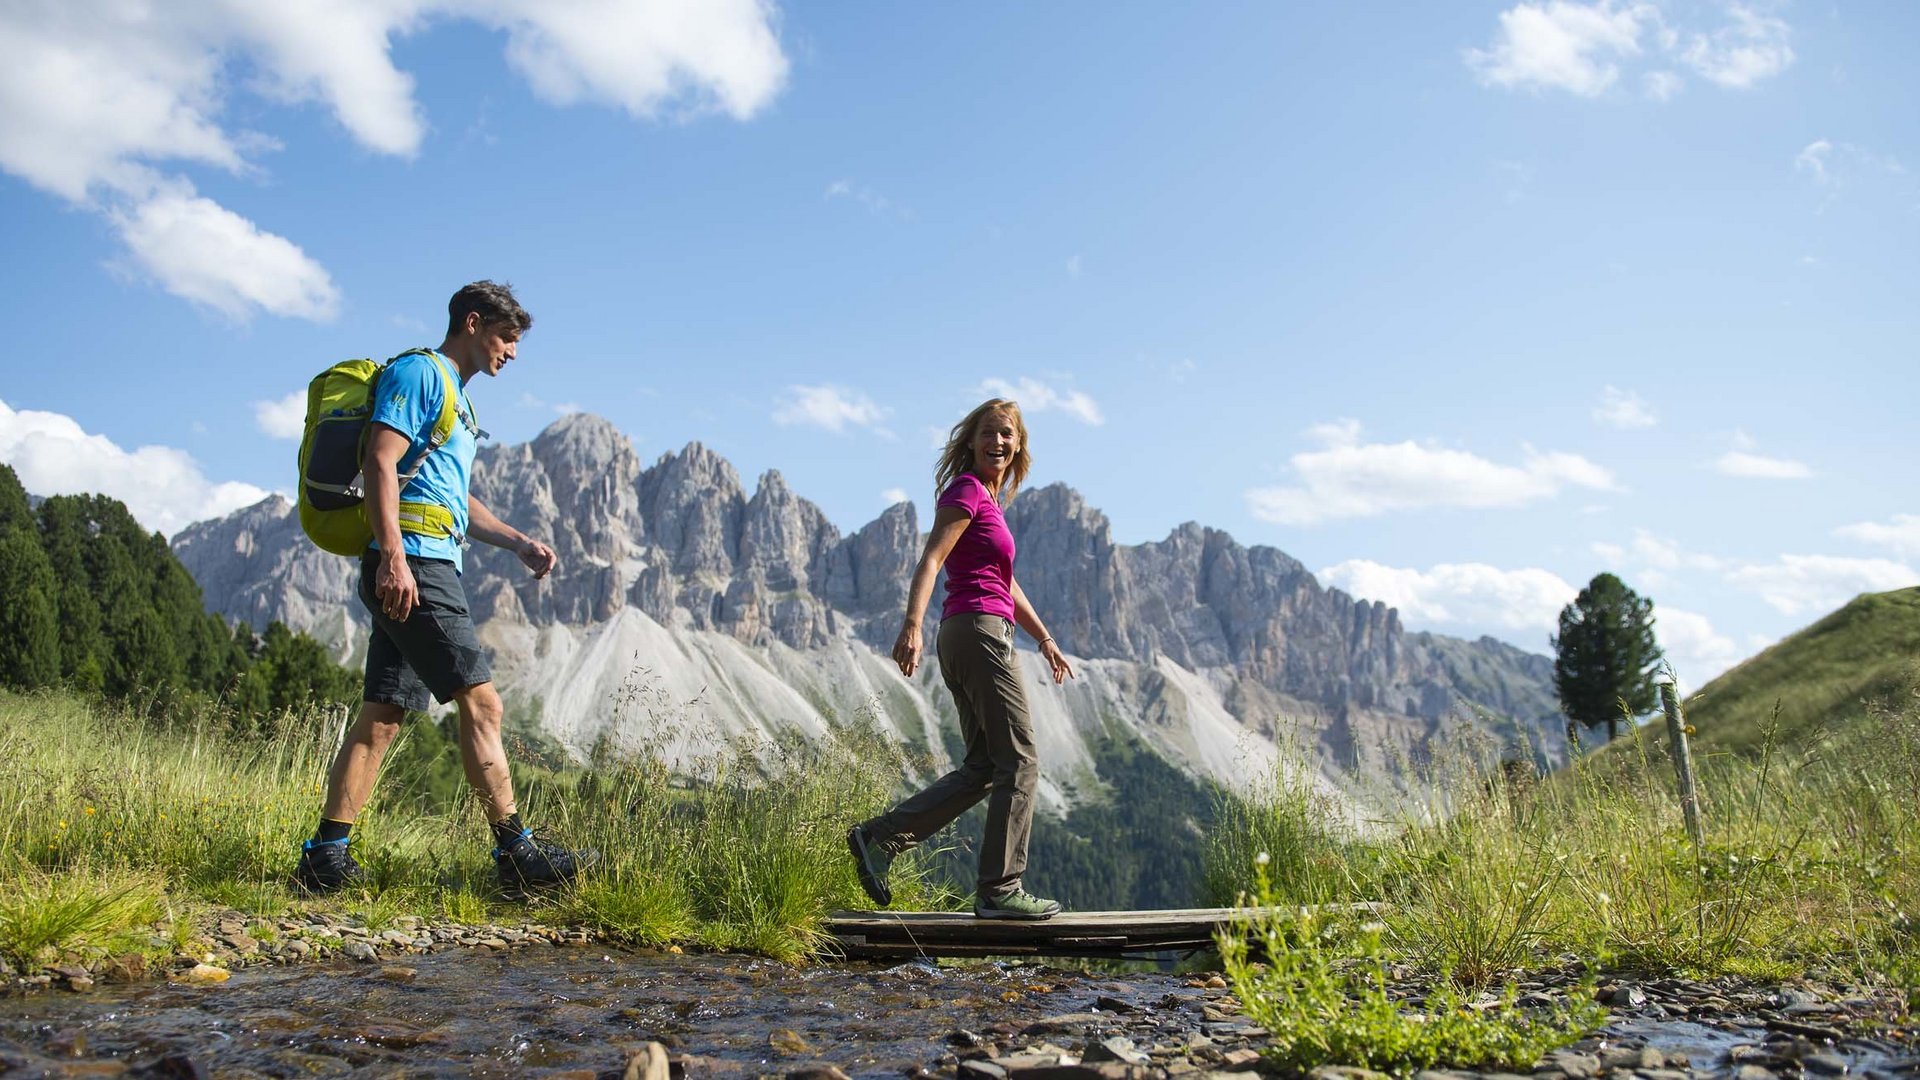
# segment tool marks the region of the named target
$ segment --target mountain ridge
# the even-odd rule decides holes
[[[922,540],[913,504],[899,502],[845,535],[774,468],[761,474],[749,494],[731,462],[697,441],[647,464],[607,420],[580,412],[560,419],[526,443],[484,447],[474,466],[474,493],[504,519],[554,545],[561,566],[548,581],[532,581],[509,552],[477,546],[468,552],[468,592],[504,692],[561,739],[581,747],[619,727],[608,707],[628,673],[610,674],[623,661],[660,681],[661,691],[708,703],[699,724],[730,736],[819,731],[825,722],[874,706],[901,740],[929,747],[938,767],[941,724],[951,722],[951,705],[931,668],[908,681],[887,660]],[[1325,774],[1395,772],[1461,723],[1488,725],[1511,750],[1552,764],[1565,756],[1547,659],[1491,640],[1472,642],[1404,630],[1394,609],[1322,586],[1296,558],[1191,521],[1146,544],[1116,544],[1107,517],[1062,483],[1024,491],[1006,510],[1020,545],[1019,581],[1086,676],[1063,689],[1043,684],[1031,657],[1026,667],[1037,718],[1060,724],[1044,795],[1059,806],[1072,803],[1073,769],[1091,767],[1091,744],[1118,722],[1193,775],[1244,783],[1273,768],[1284,742],[1301,746]],[[351,650],[365,623],[353,594],[354,561],[321,554],[303,539],[285,499],[274,499],[181,531],[173,545],[217,612],[257,624],[274,618]]]

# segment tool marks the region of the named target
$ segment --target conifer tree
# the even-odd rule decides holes
[[[35,532],[29,527],[0,525],[0,684],[26,690],[51,685],[61,678],[56,600],[57,589],[52,568]]]
[[[1618,736],[1624,713],[1637,716],[1652,712],[1658,702],[1655,674],[1662,655],[1654,637],[1651,599],[1641,597],[1611,573],[1599,573],[1559,615],[1559,634],[1552,639],[1556,652],[1554,677],[1563,710],[1571,722],[1588,728],[1606,722],[1610,739]]]
[[[0,465],[0,684],[27,690],[56,682],[60,676],[58,627],[56,602],[57,584],[40,540],[29,497],[11,467]]]

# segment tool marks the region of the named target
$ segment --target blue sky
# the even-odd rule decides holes
[[[1354,11],[1351,5],[782,5],[724,2],[445,5],[437,0],[347,0],[320,7],[189,0],[145,16],[107,0],[0,9],[0,46],[24,61],[0,77],[0,290],[13,317],[0,375],[0,454],[37,493],[104,489],[163,532],[292,486],[291,395],[331,360],[437,342],[447,294],[471,278],[510,279],[537,319],[516,363],[473,391],[483,422],[501,441],[523,441],[571,408],[606,415],[648,460],[697,439],[730,457],[749,483],[771,467],[850,530],[904,492],[928,509],[933,439],[985,394],[1008,389],[1027,407],[1040,483],[1066,481],[1109,515],[1120,542],[1155,540],[1190,519],[1290,552],[1332,584],[1398,605],[1409,625],[1547,650],[1553,615],[1594,572],[1611,569],[1655,600],[1663,637],[1692,685],[1860,592],[1920,583],[1920,442],[1913,433],[1920,207],[1913,56],[1920,11],[1907,3],[1504,1]]]

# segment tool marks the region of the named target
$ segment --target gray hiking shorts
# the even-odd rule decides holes
[[[358,595],[373,619],[363,685],[364,701],[399,705],[410,711],[425,711],[430,697],[444,704],[462,689],[492,680],[490,666],[478,642],[460,577],[450,561],[405,556],[418,586],[419,603],[403,623],[385,616],[374,589],[381,556],[377,550],[368,550],[362,558]]]

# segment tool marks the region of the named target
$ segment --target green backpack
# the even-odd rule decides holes
[[[456,423],[463,423],[478,437],[484,437],[473,418],[459,411],[459,385],[447,362],[429,349],[412,349],[381,363],[365,358],[339,362],[317,375],[309,385],[304,431],[299,451],[298,510],[303,531],[322,549],[339,555],[360,556],[374,538],[365,514],[361,461],[380,376],[393,363],[409,355],[429,355],[442,375],[445,390],[441,412],[426,437],[427,444],[407,469],[404,457],[398,477],[401,490],[416,476],[426,457],[449,441]],[[401,531],[436,537],[454,536],[452,510],[436,503],[401,500],[398,508]]]

